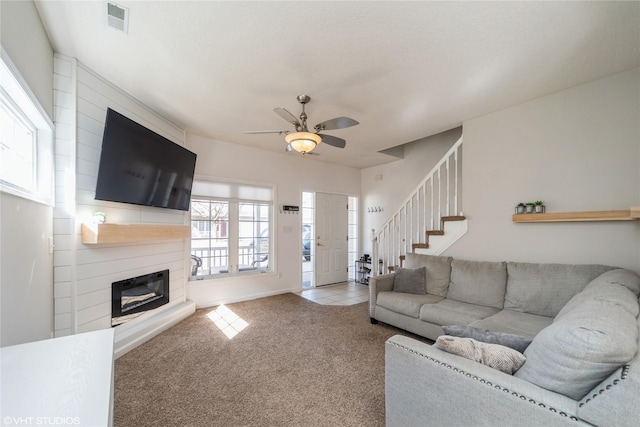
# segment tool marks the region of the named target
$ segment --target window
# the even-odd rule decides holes
[[[312,238],[315,234],[314,231],[315,207],[315,193],[309,192],[302,192],[302,280],[303,288],[315,287],[314,275],[315,249],[311,244],[316,240]]]
[[[192,228],[191,251],[193,261],[199,265],[195,275],[204,276],[228,272],[229,264],[229,242],[228,235],[229,213],[229,203],[224,201],[205,200],[191,198],[191,220]]]
[[[0,54],[0,183],[1,191],[53,206],[53,125],[3,50]]]
[[[194,184],[191,202],[191,222],[192,234],[191,245],[192,267],[192,280],[239,273],[271,271],[273,262],[270,232],[272,228],[272,217],[271,188],[243,184],[210,182],[196,180]],[[243,199],[237,196],[248,197]]]
[[[239,250],[238,257],[238,264],[241,269],[249,267],[253,269],[259,268],[262,269],[267,268],[270,251],[269,227],[270,221],[270,205],[255,203],[248,203],[239,203],[239,231],[238,246]]]
[[[348,266],[354,266],[355,262],[359,257],[358,254],[359,250],[358,227],[358,198],[351,196],[348,199]],[[348,271],[349,280],[354,281],[356,278],[355,268],[349,268]]]

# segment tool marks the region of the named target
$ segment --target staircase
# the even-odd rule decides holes
[[[382,260],[378,269],[373,270],[374,275],[392,271],[407,253],[414,253],[436,255],[440,254],[467,232],[467,221],[461,211],[462,136],[450,149],[379,230],[373,232],[372,250],[373,249],[372,259]]]

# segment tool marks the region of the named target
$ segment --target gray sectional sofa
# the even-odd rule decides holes
[[[435,256],[408,254],[403,268],[394,273],[370,278],[370,315],[372,323],[381,321],[433,340],[443,335],[443,326],[460,325],[522,337],[532,341],[524,351],[524,363],[511,375],[473,360],[453,354],[406,336],[397,335],[387,340],[385,376],[387,426],[498,426],[585,425],[608,426],[640,426],[640,333],[639,314],[640,277],[632,271],[601,265],[578,265],[467,261]]]

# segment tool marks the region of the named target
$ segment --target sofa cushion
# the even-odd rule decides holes
[[[551,324],[554,318],[542,316],[510,310],[503,310],[493,315],[467,324],[470,326],[487,329],[494,331],[513,334],[523,336],[532,339],[543,329]]]
[[[426,270],[424,266],[412,269],[406,268],[399,268],[395,270],[393,289],[394,292],[399,292],[415,294],[426,294]]]
[[[638,330],[636,319],[638,312],[637,305],[634,316],[626,308],[615,302],[603,300],[589,300],[569,311],[537,335],[525,352],[527,360],[515,376],[546,389],[565,395],[575,400],[580,399],[618,368],[632,359],[637,352]]]
[[[622,285],[630,290],[636,297],[640,297],[640,276],[634,272],[626,269],[615,269],[606,272],[591,281],[585,288],[585,290],[592,287],[596,287],[603,283],[609,283]]]
[[[638,314],[638,301],[636,296],[626,287],[622,285],[614,283],[599,282],[597,286],[589,286],[572,298],[560,311],[554,320],[555,323],[564,316],[572,311],[581,307],[586,303],[597,301],[604,302],[609,302],[620,306],[620,308],[625,310],[630,314],[634,316]]]
[[[497,332],[481,328],[461,325],[442,326],[445,335],[467,338],[471,338],[477,341],[492,344],[497,344],[511,348],[523,354],[532,340],[521,336],[512,334]]]
[[[437,338],[435,346],[444,351],[455,354],[509,374],[512,374],[522,366],[526,359],[523,354],[511,348],[496,344],[491,344],[475,340],[471,338],[466,338],[444,335]]]
[[[405,260],[403,265],[407,268],[414,268],[422,266],[426,267],[426,273],[427,293],[444,297],[446,296],[450,280],[452,257],[439,256],[416,254],[411,253],[405,255]]]
[[[574,295],[583,290],[588,283],[613,267],[597,265],[545,264],[508,262],[507,267],[508,276],[504,308],[534,314],[551,317],[555,317],[560,310]]]
[[[446,297],[457,301],[497,308],[501,309],[504,304],[505,289],[507,276],[506,263],[502,262],[489,262],[458,260],[452,260],[451,279]]]
[[[420,308],[425,304],[432,304],[440,301],[444,298],[433,295],[420,295],[395,292],[380,292],[377,297],[377,305],[394,312],[415,318],[419,318]]]
[[[421,307],[419,315],[420,320],[440,325],[463,324],[467,324],[476,320],[490,316],[498,312],[498,309],[479,305],[470,304],[448,299],[444,299],[436,303]]]

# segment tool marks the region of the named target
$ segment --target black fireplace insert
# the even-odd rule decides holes
[[[125,322],[139,315],[143,312],[157,308],[169,302],[169,269],[152,273],[112,283],[112,326],[116,326]]]

